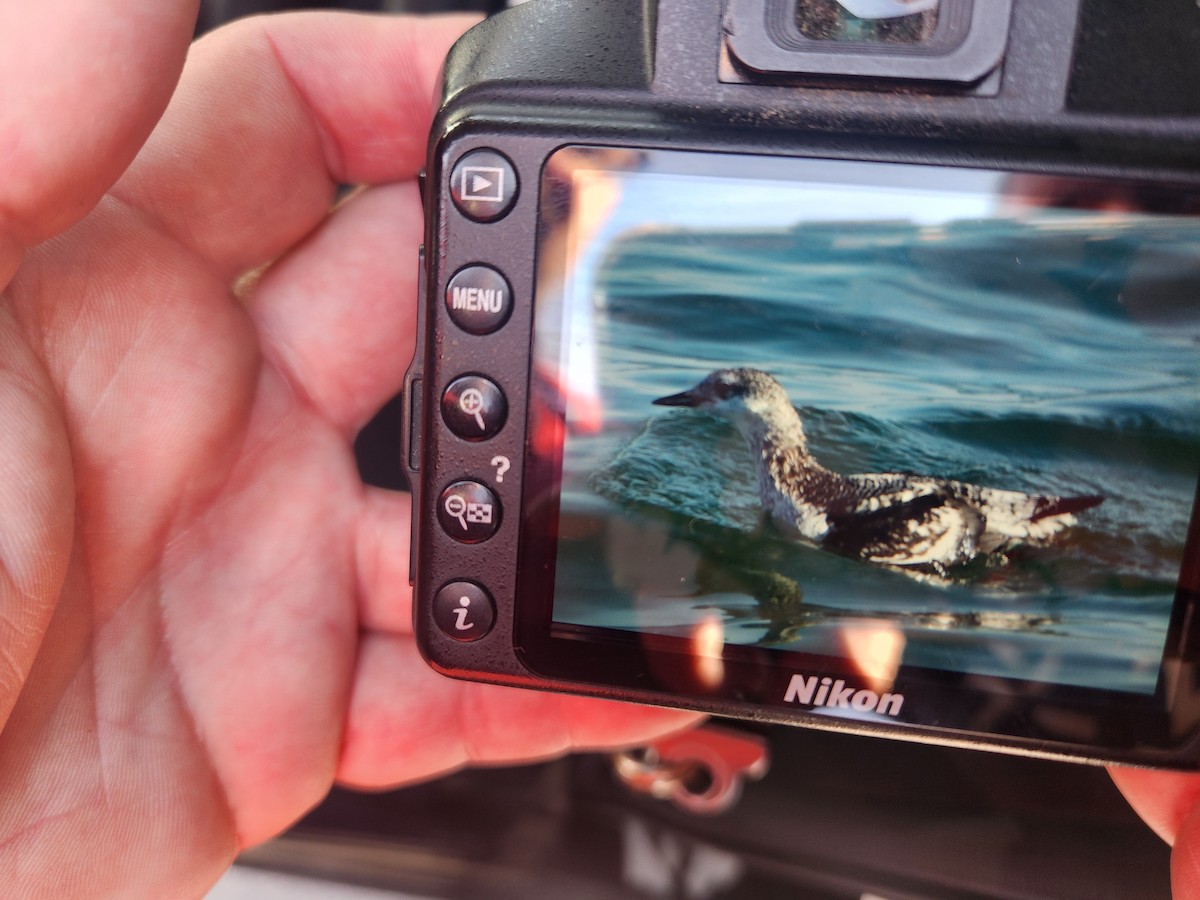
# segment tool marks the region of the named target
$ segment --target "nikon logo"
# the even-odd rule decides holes
[[[892,716],[899,715],[904,699],[903,694],[893,693],[878,694],[874,691],[850,687],[841,679],[834,680],[829,677],[807,676],[793,674],[784,698],[785,702],[796,703],[817,707],[840,708],[851,709],[862,712],[871,711]]]

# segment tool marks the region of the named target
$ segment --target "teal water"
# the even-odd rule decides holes
[[[557,570],[555,619],[566,623],[687,635],[701,620],[721,623],[725,641],[840,654],[845,629],[857,622],[881,623],[903,635],[906,664],[1135,691],[1153,691],[1200,470],[1200,227],[1190,220],[1060,215],[1032,224],[1006,220],[952,222],[939,228],[897,223],[810,224],[777,231],[682,230],[626,234],[611,241],[574,315],[585,314],[597,367],[603,428],[572,431],[564,451],[563,525]],[[1029,492],[1104,495],[1106,500],[1051,546],[980,561],[947,583],[931,583],[782,539],[761,528],[753,458],[732,426],[696,411],[654,407],[652,399],[689,388],[715,368],[753,365],[781,381],[804,419],[812,451],[825,466],[844,472],[910,471]]]

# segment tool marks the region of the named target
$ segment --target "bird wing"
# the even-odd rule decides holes
[[[921,485],[928,490],[922,492],[910,484],[905,490],[892,494],[874,493],[851,508],[830,515],[830,528],[821,545],[834,552],[865,559],[879,564],[899,566],[944,566],[960,564],[974,556],[983,524],[982,516],[969,505],[929,485]]]
[[[982,543],[985,550],[989,552],[1017,543],[1037,544],[1048,540],[1076,522],[1075,514],[1100,504],[1105,499],[1100,496],[1061,497],[1049,495],[1033,495],[1015,491],[955,484],[956,493],[979,509],[985,520],[985,533]]]

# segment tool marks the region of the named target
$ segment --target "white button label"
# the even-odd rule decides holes
[[[503,202],[504,172],[500,167],[464,166],[461,172],[461,200],[466,201],[479,201],[493,203]]]
[[[479,312],[498,313],[502,310],[504,303],[504,290],[495,288],[456,287],[452,288],[452,309]]]

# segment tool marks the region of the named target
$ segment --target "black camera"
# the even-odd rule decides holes
[[[1068,759],[1194,768],[1200,760],[1198,481],[1200,460],[1200,91],[1200,9],[1182,0],[608,0],[602,3],[537,0],[493,17],[464,36],[449,56],[428,159],[419,347],[405,386],[404,458],[414,489],[415,632],[426,659],[450,676],[692,708],[710,713]]]

